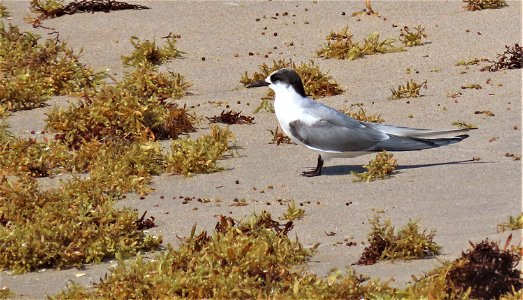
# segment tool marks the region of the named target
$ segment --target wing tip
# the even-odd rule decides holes
[[[457,138],[461,140],[463,140],[469,137],[469,135],[467,134],[462,134],[464,135],[459,135],[454,138]]]

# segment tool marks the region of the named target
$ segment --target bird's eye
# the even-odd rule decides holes
[[[277,74],[272,74],[274,75],[271,75],[270,79],[272,83],[276,83],[275,82],[280,80]]]

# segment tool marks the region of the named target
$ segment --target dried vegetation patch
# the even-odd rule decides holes
[[[407,26],[404,26],[400,31],[400,35],[399,39],[405,46],[410,47],[423,45],[422,39],[427,38],[427,34],[425,32],[425,28],[420,25],[419,25],[411,29]]]
[[[118,210],[113,208],[114,196],[109,195],[108,191],[117,192],[107,186],[109,183],[94,179],[82,180],[72,180],[61,187],[41,192],[35,179],[27,176],[21,176],[14,179],[3,176],[0,179],[0,213],[2,220],[0,227],[0,246],[2,250],[0,257],[0,268],[21,272],[50,267],[57,268],[76,266],[93,262],[99,262],[107,258],[131,256],[140,251],[148,251],[156,249],[161,242],[161,238],[146,235],[143,231],[136,228],[135,222],[138,218],[136,211],[129,209]]]
[[[30,8],[33,15],[28,15],[25,19],[35,27],[40,26],[41,22],[46,19],[59,17],[65,15],[69,15],[86,12],[92,13],[97,12],[107,12],[119,10],[126,10],[131,9],[136,10],[149,9],[148,7],[141,5],[131,4],[124,2],[112,0],[75,0],[65,5],[63,0],[31,0]]]
[[[163,46],[159,47],[154,39],[141,41],[138,37],[131,36],[130,41],[134,49],[132,53],[127,56],[122,56],[122,61],[124,65],[132,66],[136,67],[142,64],[149,63],[156,65],[158,65],[175,58],[181,57],[184,52],[176,48],[176,39],[181,36],[170,33],[165,39],[165,43]]]
[[[513,247],[508,247],[508,240],[506,246],[502,250],[496,242],[485,240],[478,243],[470,243],[470,248],[462,253],[459,258],[451,262],[446,262],[440,267],[427,273],[420,279],[416,279],[414,283],[407,288],[407,295],[431,295],[436,299],[521,299],[523,284],[520,271],[517,267],[521,257],[521,248]]]
[[[275,144],[278,146],[283,143],[284,144],[294,144],[290,138],[281,130],[280,131],[279,126],[276,126],[275,130],[268,130],[270,133],[272,137],[271,142],[270,140],[269,144]]]
[[[506,49],[504,53],[498,55],[497,60],[492,65],[485,67],[480,70],[484,71],[488,71],[493,72],[501,70],[510,69],[521,69],[523,64],[523,47],[516,43],[514,46],[510,46],[506,45],[505,47]]]
[[[44,268],[64,268],[114,258],[125,258],[143,251],[155,250],[161,242],[161,237],[146,235],[143,230],[154,225],[154,217],[139,217],[136,211],[129,209],[117,209],[112,205],[126,193],[133,192],[140,194],[149,193],[151,177],[173,167],[171,156],[166,156],[157,140],[164,138],[176,139],[182,134],[195,131],[195,116],[171,101],[183,97],[190,85],[182,75],[171,72],[161,72],[152,64],[176,57],[173,38],[168,38],[166,46],[157,49],[153,44],[152,49],[159,52],[151,57],[145,54],[149,43],[141,43],[133,39],[138,52],[131,54],[128,62],[135,67],[121,81],[110,84],[103,82],[104,74],[96,73],[79,62],[74,52],[58,39],[48,39],[42,42],[39,37],[2,22],[0,29],[0,156],[0,269],[23,272]],[[52,95],[80,93],[82,97],[65,109],[53,108],[47,115],[47,127],[57,133],[53,141],[15,138],[10,134],[4,120],[9,110],[28,109],[41,106]],[[184,161],[184,166],[192,172],[217,171],[216,162],[228,147],[227,143],[231,134],[227,129],[212,128],[212,134],[200,141],[197,147],[183,145],[177,150],[201,159]],[[59,183],[56,187],[45,189],[39,186],[37,178],[58,174],[67,172],[72,179]],[[7,14],[2,6],[2,16]]]
[[[357,42],[353,41],[353,36],[349,31],[348,27],[344,27],[340,32],[331,31],[326,37],[327,43],[323,45],[321,49],[315,53],[320,57],[330,59],[329,58],[354,60],[368,55],[399,52],[406,50],[402,47],[394,46],[395,39],[390,39],[380,40],[380,36],[378,32],[371,33],[370,35],[361,42]]]
[[[40,36],[29,32],[24,32],[14,25],[5,25],[1,21],[0,26],[0,106],[10,111],[29,109],[43,106],[52,95],[63,95],[90,90],[100,84],[105,75],[83,65],[78,59],[78,55],[73,52],[66,43],[61,41],[57,38],[41,40]]]
[[[463,121],[459,121],[459,120],[451,123],[451,125],[452,125],[458,128],[463,129],[476,129],[478,128],[475,124],[469,123]]]
[[[254,124],[254,117],[250,116],[242,115],[241,112],[242,111],[238,112],[231,110],[227,111],[223,111],[218,115],[208,118],[208,120],[212,123],[222,123],[230,125],[237,124]]]
[[[194,227],[189,237],[182,240],[178,249],[169,248],[167,252],[146,263],[142,259],[129,263],[122,263],[92,289],[87,289],[74,284],[55,297],[59,299],[84,298],[161,298],[167,297],[200,298],[337,298],[353,299],[392,294],[394,290],[386,285],[377,281],[368,281],[351,270],[345,272],[333,272],[325,279],[308,272],[305,264],[315,252],[317,245],[307,249],[296,239],[292,239],[287,236],[293,226],[292,222],[280,223],[272,219],[269,213],[263,212],[259,215],[253,215],[240,222],[221,215],[212,235],[204,231],[197,234]]]
[[[181,174],[186,176],[190,176],[197,173],[210,173],[222,170],[217,164],[217,160],[221,159],[225,154],[231,150],[230,142],[233,137],[232,132],[227,128],[221,128],[215,125],[211,127],[211,132],[196,139],[187,138],[174,140],[171,144],[171,151],[166,158],[166,171],[175,174]]]
[[[513,217],[515,216],[510,216],[506,223],[504,223],[498,224],[498,232],[503,232],[507,230],[512,230],[523,229],[523,214],[522,212],[519,216]]]
[[[97,140],[104,142],[131,141],[144,141],[165,138],[176,138],[181,134],[189,133],[195,130],[193,124],[194,116],[188,113],[185,109],[174,104],[169,105],[159,100],[155,97],[145,99],[133,95],[130,89],[107,86],[93,97],[84,98],[79,104],[71,104],[67,109],[53,108],[47,115],[47,127],[57,133],[56,139],[64,142],[74,148],[80,147],[82,143]],[[183,126],[171,126],[177,124]]]
[[[389,219],[382,221],[380,214],[376,213],[373,219],[368,220],[372,226],[371,234],[369,234],[368,241],[371,244],[365,248],[360,258],[356,264],[363,265],[370,265],[382,260],[391,260],[402,259],[407,260],[431,257],[438,254],[441,247],[434,242],[435,230],[428,232],[420,228],[418,221],[414,221],[410,220],[403,228],[396,232],[394,227]]]
[[[8,299],[12,298],[16,296],[14,292],[12,292],[9,288],[5,287],[1,287],[0,290],[0,299]]]
[[[381,116],[381,114],[368,114],[364,108],[363,107],[363,103],[353,103],[355,104],[351,104],[349,109],[347,110],[343,110],[342,112],[351,117],[359,121],[377,123],[382,123],[385,121],[384,120]]]
[[[397,167],[397,159],[393,158],[393,154],[388,153],[384,151],[377,154],[375,158],[368,163],[368,164],[363,166],[367,171],[360,173],[354,172],[354,171],[350,173],[356,177],[355,181],[362,182],[368,182],[373,181],[379,179],[384,179],[389,178],[394,171]]]
[[[404,85],[399,85],[397,89],[391,88],[391,92],[392,94],[390,98],[390,99],[394,100],[406,98],[417,98],[421,96],[420,92],[422,88],[428,89],[427,88],[427,81],[425,80],[424,82],[418,83],[412,79],[409,81]]]
[[[468,4],[464,7],[464,8],[469,11],[474,11],[486,9],[496,9],[504,7],[508,5],[505,0],[464,0],[462,1]]]

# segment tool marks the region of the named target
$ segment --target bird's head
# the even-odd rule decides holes
[[[259,87],[267,86],[273,90],[274,90],[277,95],[281,93],[288,93],[291,88],[295,93],[296,93],[303,97],[307,97],[305,93],[304,87],[301,79],[297,73],[291,69],[285,68],[276,71],[270,74],[265,80],[254,82],[245,86],[248,88]]]

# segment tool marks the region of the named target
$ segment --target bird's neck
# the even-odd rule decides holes
[[[282,106],[287,107],[302,108],[307,106],[311,100],[307,97],[303,97],[290,87],[278,89],[275,93],[275,106]]]

